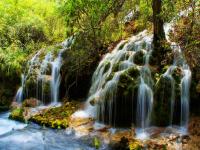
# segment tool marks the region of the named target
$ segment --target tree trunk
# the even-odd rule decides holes
[[[154,35],[153,40],[153,49],[154,47],[153,53],[154,63],[158,65],[160,65],[160,64],[165,58],[166,52],[166,48],[165,50],[164,46],[166,43],[165,34],[163,24],[164,26],[164,22],[161,15],[162,7],[162,0],[153,0],[152,8],[153,10],[153,18],[154,32],[153,30]]]

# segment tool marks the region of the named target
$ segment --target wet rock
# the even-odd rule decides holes
[[[35,107],[40,105],[40,101],[34,98],[29,98],[31,99],[27,99],[23,101],[22,107]]]
[[[13,110],[21,107],[22,106],[18,103],[14,101],[14,103],[13,101],[10,107],[11,110]]]
[[[122,137],[120,141],[120,142],[115,143],[111,143],[110,146],[112,150],[129,150],[129,140],[127,138],[123,137]]]
[[[141,51],[137,51],[134,56],[134,63],[138,65],[144,65],[145,61],[144,57],[145,59],[144,55],[145,57],[145,51],[143,50],[139,50]]]

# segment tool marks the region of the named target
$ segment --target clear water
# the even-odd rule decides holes
[[[34,124],[25,124],[10,120],[7,119],[9,113],[4,113],[6,114],[0,114],[0,150],[53,150],[95,150],[95,149],[92,145],[93,138],[88,136],[86,137],[79,138],[74,135],[76,134],[72,132],[68,132],[68,130],[54,130],[47,128],[41,128],[41,127]],[[109,150],[108,146],[103,144],[102,145],[100,149],[101,150]]]

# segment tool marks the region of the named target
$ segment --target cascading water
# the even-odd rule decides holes
[[[16,94],[15,98],[18,103],[21,103],[23,100],[23,91],[25,79],[24,75],[22,73],[21,82],[21,86],[18,90]]]
[[[101,115],[101,113],[104,113],[105,113],[106,109],[110,109],[107,111],[109,111],[108,120],[109,120],[109,124],[113,124],[112,123],[115,118],[112,113],[114,112],[112,112],[114,108],[113,107],[113,101],[116,101],[117,86],[119,81],[120,76],[123,72],[122,70],[121,72],[117,72],[114,76],[112,80],[108,81],[108,82],[105,86],[103,90],[101,91],[99,99],[101,99],[106,100],[106,104],[105,101],[101,101],[99,102],[100,104],[98,108],[98,113],[100,113],[100,114],[96,115],[99,117],[99,120],[105,121],[104,115]]]
[[[137,134],[138,132],[137,137],[143,139],[147,137],[148,136],[145,132],[145,129],[149,127],[150,123],[150,115],[152,111],[153,105],[153,93],[151,88],[145,83],[143,78],[141,76],[141,82],[139,88],[137,104],[137,128],[139,128]]]
[[[21,86],[18,90],[15,98],[17,102],[21,103],[24,99],[24,95],[26,95],[25,97],[29,95],[26,85],[27,80],[32,76],[37,79],[35,87],[36,91],[34,97],[35,97],[43,102],[45,101],[45,96],[44,91],[46,84],[50,84],[50,88],[51,98],[51,103],[57,103],[58,101],[59,96],[60,76],[60,70],[62,63],[62,55],[64,51],[68,49],[72,45],[74,40],[74,36],[72,36],[69,38],[61,44],[62,48],[62,49],[59,50],[57,58],[56,57],[53,61],[53,54],[54,49],[53,49],[45,55],[43,60],[41,60],[40,56],[44,53],[43,49],[37,52],[28,63],[28,70],[25,70],[24,75],[22,75],[21,83],[22,82]],[[50,81],[50,83],[46,83]]]
[[[154,81],[151,76],[151,69],[153,69],[149,67],[149,61],[151,54],[153,50],[151,44],[153,39],[153,35],[149,34],[145,31],[127,40],[121,41],[112,52],[107,54],[100,63],[93,75],[92,81],[92,85],[90,89],[88,98],[86,103],[86,107],[85,111],[79,111],[74,114],[75,117],[90,117],[88,116],[97,117],[98,121],[106,123],[115,126],[117,120],[122,122],[126,120],[126,114],[130,117],[129,121],[136,124],[136,128],[139,130],[137,137],[140,138],[146,138],[147,135],[145,131],[150,125],[151,119],[151,115],[154,104],[154,93],[153,88],[155,85]],[[189,91],[191,76],[191,72],[187,64],[186,64],[180,48],[176,43],[170,41],[169,34],[170,30],[173,30],[171,23],[165,25],[166,39],[171,43],[171,47],[173,51],[174,57],[174,62],[161,77],[166,78],[166,82],[169,82],[168,85],[170,88],[170,94],[168,98],[170,103],[169,121],[169,125],[173,125],[173,117],[174,113],[175,101],[177,101],[180,106],[181,110],[180,125],[186,129],[187,127],[189,115]],[[123,83],[123,78],[125,73],[129,73],[129,69],[134,68],[140,70],[139,81],[136,77],[129,81],[131,85],[134,81],[139,83],[137,89],[133,91],[133,97],[131,98],[127,101],[126,96],[120,97],[120,90],[118,91],[119,86]],[[177,99],[175,90],[177,87],[177,83],[175,86],[175,80],[173,76],[174,72],[178,70],[182,72],[180,88],[181,94],[180,100]],[[138,61],[136,58],[139,52],[146,55],[143,56],[143,63],[135,63]],[[127,87],[122,84],[122,90]],[[137,92],[137,96],[135,96],[135,92]],[[127,113],[128,110],[131,113]],[[121,112],[123,114],[118,114]],[[126,108],[122,108],[126,106]]]
[[[181,82],[181,126],[185,131],[186,133],[187,131],[188,124],[189,118],[189,99],[190,95],[189,91],[191,79],[191,72],[188,65],[183,65],[183,74],[184,74],[182,79]]]
[[[37,86],[36,90],[37,90],[36,98],[40,100],[44,103],[45,101],[45,97],[44,90],[46,82],[47,72],[49,68],[49,66],[52,60],[52,55],[50,51],[49,54],[48,52],[41,64],[39,73],[37,79]]]
[[[172,74],[175,67],[179,67],[182,71],[183,76],[182,74],[181,85],[181,101],[180,105],[181,109],[181,115],[180,120],[181,132],[184,134],[186,134],[189,120],[189,107],[190,91],[191,73],[190,69],[185,60],[183,56],[182,51],[180,47],[177,43],[170,41],[169,35],[170,31],[174,32],[174,30],[173,26],[176,21],[174,18],[170,23],[166,23],[164,27],[165,32],[167,41],[170,43],[171,43],[171,47],[173,51],[174,55],[174,61],[173,65],[171,65],[165,74],[166,75],[171,78],[172,86],[171,107],[171,124],[172,124],[174,105],[175,90],[174,85],[175,84],[174,81],[173,77],[170,75]],[[183,11],[178,14],[179,17],[183,16],[187,16],[191,8],[188,8],[188,10]]]
[[[170,111],[171,112],[170,115],[170,120],[169,125],[172,126],[173,120],[174,107],[175,97],[175,82],[173,76],[172,78],[172,74],[174,70],[176,67],[177,66],[172,65],[172,67],[171,65],[163,75],[163,77],[170,81],[171,92],[169,93],[172,95],[169,95],[170,97],[171,106]]]
[[[98,121],[107,123],[114,126],[119,126],[120,122],[125,124],[125,117],[129,117],[129,122],[137,122],[137,127],[144,129],[149,126],[150,116],[152,110],[153,102],[153,97],[152,86],[153,82],[151,78],[151,72],[148,66],[149,60],[152,50],[151,45],[152,39],[152,35],[148,35],[147,31],[144,31],[136,36],[134,36],[127,41],[121,41],[111,53],[108,53],[100,63],[95,72],[92,79],[92,85],[89,92],[89,95],[86,106],[87,107],[85,111],[78,111],[73,115],[77,117],[86,116],[92,116],[96,115]],[[131,69],[138,74],[138,78],[131,77],[129,74],[128,77],[132,83],[136,85],[131,93],[132,98],[123,98],[119,100],[118,96],[120,93],[118,89],[123,79],[128,74]],[[141,54],[141,65],[136,64],[135,62],[139,54]],[[138,109],[137,114],[132,107],[133,105],[137,105]],[[123,108],[124,106],[128,106],[130,108]],[[135,117],[138,121],[133,121]],[[136,92],[138,88],[138,95]],[[144,67],[140,66],[144,64]]]
[[[23,101],[24,95],[25,85],[27,78],[31,73],[35,66],[37,66],[39,62],[38,57],[41,53],[41,50],[39,51],[34,55],[30,61],[28,61],[29,68],[28,68],[27,72],[25,71],[26,73],[21,75],[21,85],[16,94],[15,99],[17,102],[21,103]]]
[[[56,104],[58,102],[59,96],[59,90],[61,77],[60,72],[60,70],[62,62],[62,54],[63,50],[62,49],[59,53],[57,58],[52,62],[51,61],[52,66],[52,70],[51,77],[52,75],[51,86],[51,96],[52,102]]]

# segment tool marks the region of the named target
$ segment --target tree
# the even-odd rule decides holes
[[[153,24],[154,28],[153,31],[154,35],[153,40],[153,45],[154,49],[153,56],[154,57],[156,58],[156,62],[154,63],[158,64],[163,61],[165,54],[165,49],[163,44],[166,43],[165,34],[163,24],[164,26],[164,21],[161,14],[162,12],[162,0],[153,0],[152,4],[153,14]]]

